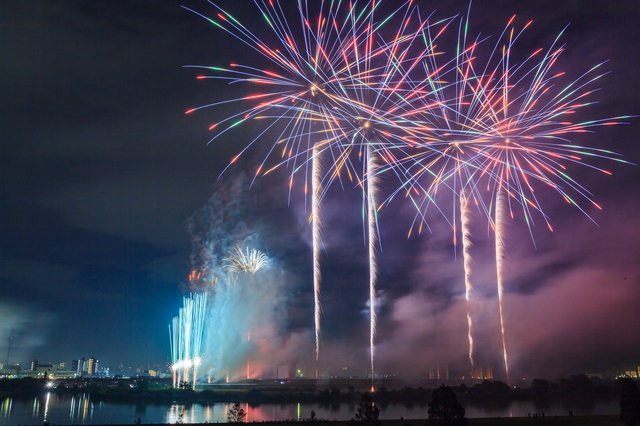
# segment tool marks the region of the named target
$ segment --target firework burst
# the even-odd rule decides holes
[[[407,77],[426,55],[432,54],[432,45],[428,44],[418,49],[426,29],[440,28],[438,35],[452,20],[439,21],[433,24],[422,18],[410,1],[377,20],[376,14],[382,2],[365,2],[365,7],[357,8],[355,3],[343,4],[339,2],[321,3],[315,20],[306,1],[297,1],[299,27],[291,25],[280,3],[255,2],[261,14],[278,41],[276,45],[262,41],[230,14],[218,7],[217,16],[210,18],[200,15],[259,54],[264,65],[246,65],[234,63],[227,67],[195,67],[208,71],[201,79],[211,78],[252,85],[257,93],[245,97],[218,102],[191,109],[186,113],[236,102],[249,103],[249,107],[210,126],[215,133],[210,142],[237,126],[252,120],[261,120],[266,123],[264,130],[230,161],[230,166],[248,149],[273,132],[279,135],[268,143],[270,148],[254,175],[265,175],[282,166],[289,167],[289,187],[291,191],[295,175],[303,173],[305,194],[311,181],[314,258],[314,292],[316,340],[316,357],[319,353],[320,307],[319,221],[321,200],[331,183],[337,180],[342,184],[344,174],[361,189],[367,204],[368,224],[366,234],[369,240],[371,318],[371,349],[373,358],[373,338],[375,327],[374,301],[371,296],[375,295],[376,269],[374,249],[377,229],[374,186],[366,182],[380,172],[370,168],[376,155],[390,161],[383,152],[377,154],[370,150],[372,129],[377,128],[376,140],[384,139],[388,143],[398,143],[396,127],[419,127],[407,117],[407,102],[402,101],[403,95],[413,87]],[[325,173],[321,179],[318,174],[320,158],[327,159]],[[281,158],[272,166],[267,168],[267,159],[278,154]],[[359,174],[353,160],[363,161],[363,172]]]
[[[406,176],[398,192],[403,189],[419,211],[413,223],[426,224],[426,208],[436,204],[436,195],[439,187],[447,187],[460,199],[465,265],[466,296],[469,300],[468,246],[465,228],[468,198],[473,200],[495,231],[499,305],[505,368],[508,378],[508,368],[503,311],[504,277],[504,230],[506,215],[514,216],[513,207],[520,206],[533,240],[534,213],[538,212],[551,231],[549,217],[543,212],[542,199],[536,196],[535,185],[541,183],[557,192],[569,203],[586,212],[570,195],[572,191],[600,209],[587,190],[568,174],[570,164],[583,165],[607,174],[612,174],[592,164],[588,160],[601,158],[622,162],[618,154],[605,150],[581,146],[570,140],[576,134],[590,132],[595,127],[621,124],[622,117],[577,122],[569,120],[572,114],[594,103],[586,100],[596,90],[591,87],[604,74],[596,74],[602,63],[591,68],[577,79],[562,86],[566,74],[555,70],[564,47],[558,45],[562,31],[548,49],[538,49],[518,62],[514,60],[514,44],[531,22],[516,32],[513,17],[482,65],[481,39],[470,40],[464,23],[456,56],[447,62],[455,67],[441,66],[434,55],[425,59],[424,68],[427,76],[424,80],[431,89],[428,96],[416,98],[416,121],[432,126],[435,135],[410,145],[389,147],[397,150],[395,167],[402,167],[401,175]],[[470,359],[472,364],[473,341],[471,337],[471,320],[469,316]],[[455,243],[456,204],[454,201],[452,222]],[[487,201],[481,188],[486,184]]]
[[[223,259],[224,265],[224,270],[229,274],[236,274],[243,273],[254,274],[264,268],[268,267],[268,256],[267,256],[259,250],[246,248],[244,253],[239,247],[235,247],[227,258]]]

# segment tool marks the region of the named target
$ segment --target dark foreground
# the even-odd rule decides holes
[[[624,426],[624,422],[620,420],[619,415],[595,415],[593,416],[552,416],[541,418],[518,417],[510,418],[506,417],[502,418],[473,418],[467,419],[468,426],[582,426]],[[408,419],[406,420],[380,420],[380,426],[440,426],[445,424],[437,421],[420,419]],[[248,422],[255,425],[266,426],[311,425],[312,422],[307,421],[278,421],[276,422]],[[349,421],[325,421],[319,420],[312,423],[314,426],[349,426],[360,425],[365,426],[365,423]],[[186,423],[179,426],[203,426],[203,423],[190,424]]]

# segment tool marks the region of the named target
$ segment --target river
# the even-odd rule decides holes
[[[37,397],[28,399],[6,398],[0,403],[0,425],[40,425],[46,422],[57,425],[126,424],[132,424],[139,418],[143,424],[160,423],[197,423],[226,422],[227,412],[231,405],[227,403],[193,404],[177,404],[157,405],[144,403],[128,404],[101,401],[93,402],[89,394],[67,395],[58,395],[54,393],[46,393]],[[479,406],[470,404],[466,404],[466,416],[471,418],[484,417],[526,417],[528,413],[545,411],[545,415],[567,415],[570,410],[576,415],[602,415],[619,413],[619,402],[615,400],[582,402],[584,403],[560,403],[543,406],[537,405],[532,401],[516,401],[496,407]],[[344,403],[338,404],[305,403],[301,404],[262,404],[255,406],[243,403],[243,407],[248,413],[246,421],[291,420],[308,418],[313,409],[318,419],[333,420],[347,420],[353,418],[357,405]],[[428,418],[427,406],[417,405],[388,404],[380,406],[380,419],[397,419]]]

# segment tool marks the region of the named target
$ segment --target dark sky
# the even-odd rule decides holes
[[[14,361],[68,362],[79,357],[96,356],[104,365],[162,363],[170,356],[167,325],[178,310],[188,277],[191,246],[186,228],[186,218],[204,205],[213,192],[264,158],[264,149],[251,150],[215,183],[224,166],[261,130],[255,125],[241,127],[209,145],[209,125],[226,112],[214,109],[185,115],[187,109],[235,96],[234,89],[209,80],[196,80],[197,72],[183,65],[226,65],[230,62],[254,63],[251,52],[182,5],[213,16],[215,9],[204,0],[158,2],[137,0],[125,2],[99,1],[0,2],[0,256],[0,362],[4,360],[10,330],[15,330]],[[612,172],[612,177],[579,165],[569,172],[592,193],[603,211],[581,204],[597,224],[553,193],[540,192],[555,232],[550,232],[539,217],[533,230],[536,248],[521,216],[510,222],[504,315],[512,368],[529,376],[609,371],[640,365],[640,171],[637,166],[595,160]],[[381,238],[378,361],[381,369],[406,373],[422,372],[436,360],[462,366],[468,351],[462,260],[455,260],[451,229],[435,214],[431,219],[432,232],[406,239],[414,209],[400,198],[380,211]],[[567,47],[557,67],[576,77],[601,61],[608,74],[594,85],[596,103],[583,112],[585,119],[640,114],[640,5],[634,0],[612,2],[487,0],[472,4],[470,32],[497,36],[514,13],[520,26],[534,20],[517,46],[526,51],[548,46],[565,25],[570,24],[562,38]],[[368,345],[367,303],[367,263],[362,231],[360,193],[349,186],[331,189],[324,205],[323,342],[326,357],[366,369]],[[261,178],[245,196],[256,198],[262,244],[290,275],[287,331],[310,332],[312,326],[310,229],[300,188],[295,188],[289,204],[286,179],[277,174]],[[485,218],[474,218],[474,269],[477,291],[478,356],[485,364],[499,366],[500,346],[492,245]],[[595,129],[595,133],[577,135],[572,141],[622,153],[627,161],[640,164],[640,119],[629,119],[629,125]],[[243,18],[243,24],[267,41],[275,41],[265,23],[257,18],[252,1],[217,3]],[[422,9],[444,17],[466,12],[466,2],[420,2]],[[397,181],[383,178],[383,191],[393,191]]]

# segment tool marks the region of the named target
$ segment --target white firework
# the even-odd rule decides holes
[[[268,257],[259,250],[246,248],[245,252],[236,246],[228,258],[223,259],[225,264],[224,269],[228,274],[237,273],[245,273],[254,274],[260,270],[268,266]]]

